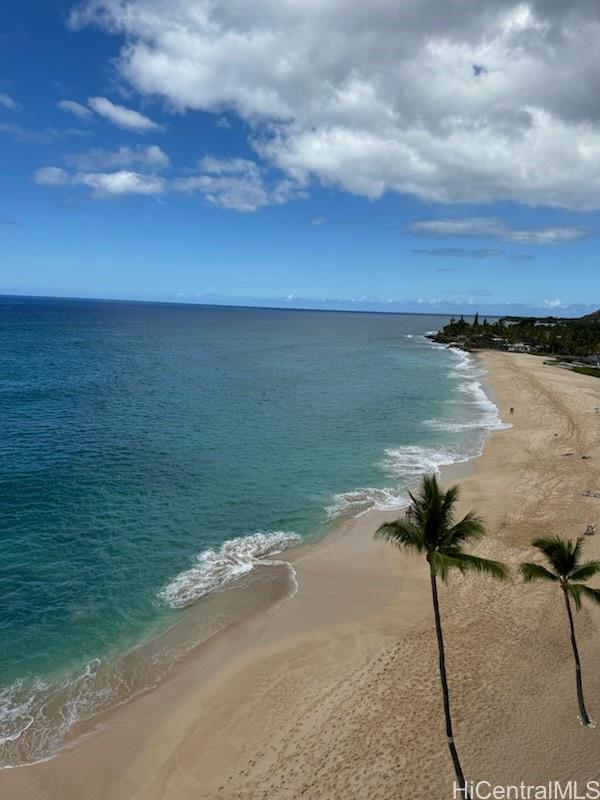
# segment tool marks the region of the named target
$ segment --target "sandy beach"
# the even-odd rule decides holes
[[[0,772],[0,797],[10,800],[260,800],[352,800],[402,798],[445,800],[452,797],[453,768],[446,751],[428,577],[424,563],[371,539],[380,522],[396,515],[371,512],[350,520],[322,542],[299,551],[294,562],[299,589],[295,595],[227,629],[180,662],[161,686],[97,720],[87,735],[49,762]],[[562,598],[546,586],[500,585],[486,578],[455,577],[441,595],[456,740],[467,778],[501,784],[600,779],[598,753],[600,729],[583,729],[578,722],[572,659]],[[532,555],[530,539],[542,534],[581,535],[588,523],[600,522],[600,499],[581,496],[588,489],[600,492],[600,391],[600,380],[549,366],[533,356],[486,352],[478,357],[487,371],[487,383],[510,429],[490,433],[483,455],[466,468],[448,470],[441,475],[445,482],[461,482],[460,512],[474,508],[484,517],[490,534],[477,552],[515,565]],[[585,607],[576,618],[589,711],[600,722],[600,611]],[[600,558],[600,536],[586,540],[585,556]]]

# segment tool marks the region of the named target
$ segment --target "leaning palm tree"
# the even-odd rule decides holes
[[[464,552],[465,545],[478,540],[486,533],[481,519],[471,512],[456,522],[454,516],[454,509],[459,493],[459,486],[454,486],[445,492],[441,490],[435,476],[425,476],[418,495],[409,494],[411,502],[405,518],[383,524],[377,531],[375,536],[390,542],[401,549],[411,550],[425,555],[429,565],[439,660],[439,668],[442,690],[447,742],[454,767],[457,783],[462,792],[461,796],[467,800],[468,796],[466,784],[454,739],[445,660],[445,652],[440,613],[437,580],[438,576],[444,583],[454,568],[461,572],[474,571],[488,574],[501,580],[508,576],[508,571],[502,563],[483,558]]]
[[[556,536],[551,538],[538,538],[531,543],[543,555],[550,569],[540,564],[527,562],[521,564],[519,571],[525,581],[543,580],[557,584],[563,592],[569,624],[571,642],[575,664],[577,694],[581,723],[589,727],[592,723],[585,707],[582,682],[580,659],[577,644],[571,602],[572,598],[577,610],[581,609],[582,599],[586,598],[600,605],[600,590],[586,586],[584,582],[600,572],[600,561],[580,562],[583,537],[574,540],[566,540]]]

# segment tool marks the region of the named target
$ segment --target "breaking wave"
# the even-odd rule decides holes
[[[209,548],[198,554],[194,566],[180,573],[158,593],[158,598],[172,608],[182,608],[191,604],[211,592],[218,591],[250,571],[258,564],[268,564],[270,557],[278,554],[290,546],[300,542],[300,537],[292,532],[276,531],[274,532],[260,532],[227,540],[219,549]]]
[[[447,350],[456,360],[448,374],[457,381],[456,390],[460,396],[447,400],[448,408],[455,407],[457,413],[439,418],[426,420],[421,424],[431,429],[449,434],[472,433],[461,440],[432,446],[418,445],[406,445],[386,449],[380,465],[387,474],[397,479],[397,486],[380,488],[366,487],[334,495],[333,502],[326,509],[329,518],[363,513],[369,510],[394,510],[406,506],[408,501],[407,489],[422,475],[439,473],[440,467],[469,461],[482,453],[486,435],[489,431],[510,428],[509,424],[502,422],[497,407],[487,395],[481,383],[483,375],[474,359],[465,351],[443,345],[417,335],[412,338],[427,342],[432,348]]]

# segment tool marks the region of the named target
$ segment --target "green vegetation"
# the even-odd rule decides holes
[[[578,319],[568,319],[553,317],[539,318],[529,317],[525,318],[507,317],[491,322],[485,319],[481,323],[477,314],[471,324],[462,317],[458,320],[452,319],[434,339],[447,343],[454,341],[470,348],[484,348],[509,349],[523,344],[524,349],[547,354],[556,354],[578,358],[600,353],[600,312]]]
[[[445,653],[438,595],[437,578],[446,581],[451,571],[456,569],[463,573],[470,571],[488,574],[499,579],[508,578],[508,571],[502,563],[475,556],[464,551],[465,546],[480,539],[485,533],[484,524],[474,513],[470,512],[458,522],[454,522],[454,509],[460,489],[456,485],[445,492],[441,491],[435,476],[425,476],[417,497],[410,494],[411,503],[405,517],[382,525],[374,535],[389,542],[400,548],[425,555],[429,566],[438,649],[440,678],[442,687],[447,743],[453,763],[458,787],[462,789],[464,798],[468,798],[466,783],[454,741],[445,658]]]

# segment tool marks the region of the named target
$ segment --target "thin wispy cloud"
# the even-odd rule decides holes
[[[209,156],[201,157],[194,170],[189,170],[185,177],[163,177],[156,174],[170,167],[170,158],[156,144],[146,147],[134,147],[124,146],[113,151],[97,149],[65,157],[70,170],[54,165],[43,166],[34,172],[33,179],[39,185],[51,188],[70,186],[87,188],[95,198],[109,198],[130,194],[158,196],[169,193],[197,195],[210,205],[239,212],[253,212],[266,206],[283,204],[294,197],[303,197],[303,185],[289,180],[271,180],[257,163],[243,158],[226,159]]]
[[[16,111],[19,107],[15,100],[9,95],[5,93],[0,93],[0,106],[4,108],[12,111]]]
[[[577,226],[557,226],[524,228],[512,227],[496,217],[472,217],[470,218],[445,218],[416,221],[409,224],[406,229],[410,233],[433,238],[475,238],[492,239],[521,244],[544,245],[574,241],[587,236],[587,230]]]
[[[197,173],[188,177],[176,179],[172,185],[173,190],[184,193],[201,195],[208,204],[241,212],[253,212],[266,206],[282,204],[291,199],[304,196],[303,184],[287,179],[270,181],[256,162],[242,158],[222,159],[209,156],[199,160]]]
[[[29,143],[50,144],[55,141],[58,137],[57,131],[50,129],[39,131],[29,129],[15,123],[0,123],[0,132],[8,135],[18,142]]]
[[[451,296],[476,298],[483,297],[490,297],[494,295],[494,291],[487,289],[450,289],[444,290],[443,294]]]
[[[134,166],[151,170],[162,170],[168,168],[170,164],[169,156],[157,145],[144,146],[121,146],[115,150],[105,150],[98,148],[94,148],[82,153],[67,156],[66,161],[69,165],[81,171],[101,171]]]
[[[70,182],[71,178],[67,171],[59,167],[53,166],[46,166],[35,170],[34,177],[35,182],[42,186],[54,187],[67,185]]]
[[[88,120],[94,117],[93,111],[89,108],[77,102],[69,100],[61,100],[57,102],[57,107],[64,111],[73,115],[83,120]]]
[[[141,133],[160,130],[161,126],[140,112],[112,102],[107,97],[91,97],[88,101],[89,106],[99,115],[118,127],[128,130]]]
[[[456,248],[435,248],[431,249],[421,248],[415,248],[410,251],[417,255],[422,255],[436,257],[480,260],[493,259],[508,259],[514,261],[527,261],[532,260],[532,256],[524,254],[515,254],[499,249],[478,249]]]

